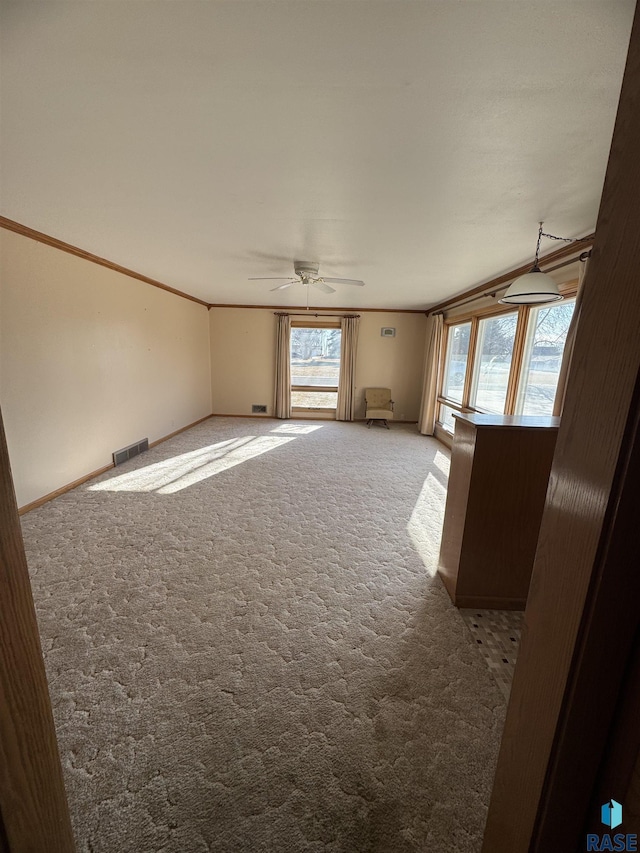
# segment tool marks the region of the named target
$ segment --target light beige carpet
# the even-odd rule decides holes
[[[475,853],[479,848],[504,713],[504,698],[473,645],[473,639],[434,574],[449,458],[443,446],[397,424],[390,431],[353,424],[212,419],[24,517],[23,527],[78,850],[84,853],[200,853],[415,851]]]

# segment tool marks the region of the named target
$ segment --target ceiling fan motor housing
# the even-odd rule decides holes
[[[294,263],[294,270],[296,275],[304,279],[318,276],[319,264],[315,263],[296,261]]]

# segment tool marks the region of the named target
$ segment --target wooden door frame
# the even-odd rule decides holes
[[[640,14],[637,8],[590,263],[585,279],[581,315],[535,561],[518,662],[516,668],[485,833],[483,853],[548,853],[552,850],[573,851],[586,849],[585,829],[598,820],[592,813],[603,793],[604,768],[609,782],[624,787],[624,772],[610,772],[615,719],[623,719],[635,694],[629,687],[638,633],[640,530],[638,475],[640,468],[640,290],[638,283],[640,240],[637,214],[640,186]],[[640,746],[638,734],[630,726],[624,747],[633,765]],[[616,790],[605,795],[622,801],[626,791]]]
[[[39,850],[51,853],[71,853],[75,850],[36,618],[2,419],[0,413],[0,853],[34,853]]]

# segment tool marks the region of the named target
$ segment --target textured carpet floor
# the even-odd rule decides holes
[[[401,852],[476,853],[479,849],[504,713],[504,700],[434,572],[449,460],[441,445],[397,424],[390,431],[351,424],[212,419],[24,517],[23,527],[74,827],[80,853],[196,853]]]

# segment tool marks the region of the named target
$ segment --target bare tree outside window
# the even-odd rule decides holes
[[[575,306],[575,300],[566,300],[561,303],[530,310],[516,409],[517,414],[534,415],[552,415],[553,406],[567,333]]]
[[[341,339],[341,328],[293,327],[291,331],[291,375],[292,407],[297,408],[324,409],[335,409],[337,404],[337,391],[339,379]]]
[[[486,412],[500,414],[504,412],[517,323],[517,311],[481,319],[478,325],[478,336],[470,401],[472,406]]]

